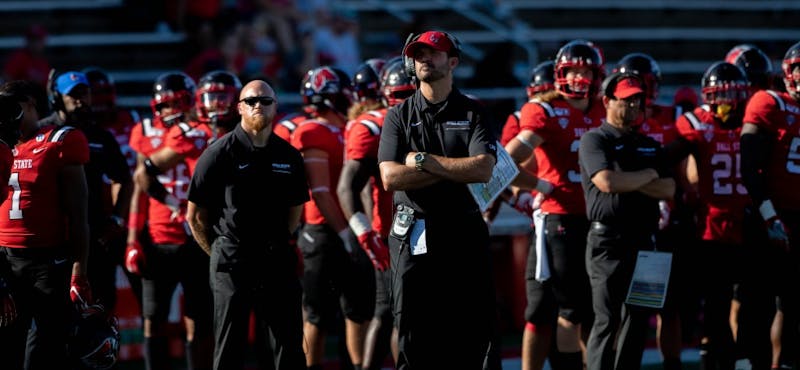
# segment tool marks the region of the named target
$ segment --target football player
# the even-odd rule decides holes
[[[775,287],[779,296],[784,319],[781,358],[780,363],[792,364],[796,361],[797,329],[797,307],[798,301],[796,285],[798,267],[796,234],[800,228],[800,197],[795,190],[800,181],[800,153],[800,134],[795,123],[800,116],[800,42],[789,47],[783,59],[782,68],[786,92],[764,90],[756,92],[747,104],[741,138],[741,176],[754,205],[763,219],[772,248],[765,249],[763,254],[765,273],[772,272],[777,275],[753,287],[752,292],[763,294],[767,287]],[[752,356],[760,362],[765,354],[761,346],[757,346],[757,353]],[[761,325],[764,318],[758,316],[748,320],[757,320]],[[757,332],[768,330],[758,325]],[[768,297],[760,298],[769,302]],[[746,305],[742,302],[743,311]]]
[[[555,89],[524,105],[520,113],[520,133],[506,145],[506,149],[522,171],[513,184],[524,189],[535,189],[545,197],[540,207],[544,217],[542,227],[538,227],[529,252],[526,280],[528,303],[522,347],[523,369],[541,369],[551,346],[552,338],[558,338],[551,362],[558,368],[582,368],[582,325],[588,325],[592,316],[590,285],[584,262],[588,224],[579,171],[577,152],[581,135],[591,128],[598,126],[605,117],[605,109],[596,97],[604,74],[603,58],[594,44],[583,40],[574,40],[562,46],[555,59]],[[537,163],[536,177],[525,171],[521,164],[535,156]],[[552,263],[551,276],[542,273],[536,263],[547,264],[546,254]]]
[[[304,224],[298,238],[298,245],[303,253],[304,265],[303,285],[304,289],[303,306],[306,312],[304,327],[306,360],[309,369],[320,369],[322,362],[325,332],[331,321],[330,302],[341,296],[342,308],[345,318],[346,344],[353,366],[361,366],[363,362],[363,345],[366,327],[365,322],[371,317],[372,311],[370,299],[371,289],[364,281],[374,281],[374,275],[368,261],[365,268],[357,264],[351,254],[355,256],[361,249],[358,241],[342,211],[336,192],[332,188],[338,181],[342,170],[344,150],[343,136],[351,95],[349,78],[340,70],[330,67],[320,67],[309,71],[303,81],[301,92],[305,108],[312,112],[313,119],[302,123],[293,133],[291,144],[303,154],[312,201],[304,204]],[[336,297],[331,296],[331,286]]]
[[[670,148],[681,158],[691,154],[697,159],[689,173],[697,173],[697,180],[691,180],[690,186],[699,190],[699,206],[697,211],[700,227],[698,231],[701,242],[699,255],[700,265],[715,264],[719,266],[706,274],[698,275],[695,281],[703,284],[705,335],[708,341],[704,344],[708,354],[705,359],[707,368],[733,368],[736,357],[734,341],[728,319],[734,284],[739,280],[745,253],[746,207],[751,203],[738,171],[738,161],[740,157],[739,138],[744,110],[749,94],[748,83],[743,71],[738,67],[726,62],[717,62],[708,68],[702,79],[702,97],[704,105],[679,117],[676,124],[680,137]]]
[[[385,242],[388,237],[392,214],[392,193],[385,191],[382,185],[377,164],[377,153],[384,116],[389,107],[398,104],[416,91],[413,79],[405,74],[403,61],[398,59],[387,64],[380,78],[380,83],[374,86],[375,99],[380,95],[380,109],[367,111],[349,122],[345,134],[345,161],[339,181],[337,191],[344,215],[348,219],[351,228],[358,238],[361,248],[367,253],[375,269],[376,301],[374,314],[367,330],[363,364],[363,369],[380,369],[390,348],[396,362],[397,344],[397,332],[393,330],[389,291],[391,282],[389,272],[389,253]],[[371,224],[359,193],[368,185],[373,204]],[[356,79],[362,79],[357,71]]]
[[[26,359],[25,369],[47,369],[62,368],[67,362],[66,348],[70,316],[72,311],[69,301],[81,312],[92,299],[86,271],[89,247],[88,199],[86,177],[82,166],[89,161],[88,141],[82,132],[70,126],[39,125],[38,121],[47,104],[45,94],[39,86],[27,81],[13,81],[0,86],[0,95],[9,95],[19,102],[24,112],[20,129],[21,137],[13,151],[14,161],[8,183],[11,190],[0,208],[0,257],[9,267],[8,282],[14,295],[19,317],[13,325],[0,329],[0,355],[3,359],[4,367],[21,370]],[[85,80],[68,78],[56,82],[54,87],[70,107],[87,103],[88,85]],[[35,320],[37,337],[26,347],[28,330],[31,326],[31,320]]]
[[[212,301],[208,277],[209,258],[196,244],[189,231],[184,216],[187,201],[186,194],[194,165],[202,152],[219,133],[206,123],[195,119],[196,86],[192,79],[182,73],[172,72],[160,76],[154,85],[154,97],[152,103],[155,119],[160,119],[168,128],[164,137],[162,146],[145,156],[133,175],[138,186],[150,196],[148,228],[151,243],[147,243],[136,259],[146,260],[146,269],[143,275],[143,294],[144,328],[147,365],[156,368],[169,368],[167,320],[171,298],[178,282],[183,286],[185,303],[184,321],[186,329],[186,354],[187,364],[195,369],[212,367]],[[233,86],[234,92],[227,91],[229,105],[235,102],[238,90]],[[132,255],[127,254],[126,265],[137,265]],[[232,84],[242,85],[235,79]],[[205,119],[210,117],[206,110]]]

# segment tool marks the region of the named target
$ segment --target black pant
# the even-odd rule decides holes
[[[494,315],[494,297],[488,249],[488,230],[479,213],[462,217],[426,218],[427,253],[414,256],[410,254],[408,242],[390,236],[389,242],[391,257],[393,310],[399,333],[399,350],[398,369],[481,369],[489,346]]]
[[[18,315],[17,321],[13,325],[0,329],[0,357],[3,369],[21,370],[26,359],[25,368],[29,370],[44,369],[62,369],[67,363],[66,347],[70,322],[71,309],[69,297],[69,280],[72,264],[63,248],[44,248],[30,249],[0,248],[0,265],[5,266],[0,272],[8,281],[16,304]],[[36,324],[38,339],[26,348],[28,331],[32,319]]]
[[[260,245],[240,245],[225,237],[218,237],[212,245],[211,266],[211,282],[214,299],[214,332],[215,336],[214,369],[243,369],[250,310],[256,310],[257,328],[265,331],[274,352],[275,368],[279,370],[305,369],[305,359],[302,347],[303,336],[301,306],[301,289],[299,280],[295,274],[296,254],[287,246],[270,250]]]
[[[627,370],[640,368],[649,318],[653,310],[637,306],[624,304],[634,268],[638,251],[652,246],[652,240],[645,235],[634,236],[621,234],[619,230],[593,222],[587,237],[586,264],[591,284],[594,321],[587,345],[587,370],[605,370],[614,369]],[[617,345],[616,358],[613,349],[615,337]],[[617,339],[617,329],[620,333]]]

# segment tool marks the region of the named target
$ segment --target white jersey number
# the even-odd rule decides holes
[[[788,172],[794,174],[800,174],[800,137],[794,137],[790,144],[789,151],[787,157],[787,162],[786,167]]]
[[[712,173],[713,181],[713,193],[717,195],[732,195],[734,190],[734,183],[736,183],[736,193],[743,195],[747,194],[746,189],[741,182],[740,161],[740,154],[735,154],[735,157],[729,154],[719,153],[712,156],[710,164],[716,168]]]
[[[9,185],[13,190],[11,201],[12,201],[11,208],[9,212],[9,219],[14,220],[23,219],[23,214],[20,208],[20,204],[21,188],[19,182],[19,173],[11,173],[9,180]]]

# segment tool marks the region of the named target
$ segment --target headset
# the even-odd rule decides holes
[[[646,90],[646,86],[641,76],[635,73],[629,72],[615,72],[610,75],[604,79],[601,85],[601,90],[604,96],[610,99],[616,100],[617,99],[614,95],[614,91],[616,87],[619,82],[625,79],[634,79],[638,81],[643,88],[643,90]],[[642,108],[646,107],[645,103],[646,95],[644,92],[641,99],[641,106]]]
[[[47,95],[49,103],[53,111],[64,111],[65,109],[61,95],[57,90],[55,80],[58,76],[54,68],[49,71],[46,89],[47,89]]]
[[[410,33],[405,42],[402,52],[402,58],[404,65],[406,74],[410,77],[416,77],[415,71],[414,58],[406,56],[406,51],[409,45],[419,39],[424,34],[428,32],[440,32],[448,38],[453,46],[449,53],[452,56],[454,56],[460,59],[462,51],[462,47],[460,41],[455,36],[443,31],[428,31],[418,34]]]

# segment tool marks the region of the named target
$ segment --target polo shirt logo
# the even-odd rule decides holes
[[[445,130],[469,130],[470,128],[470,121],[449,121],[445,122]]]
[[[272,163],[272,171],[275,172],[280,173],[291,174],[291,165],[287,163]]]

